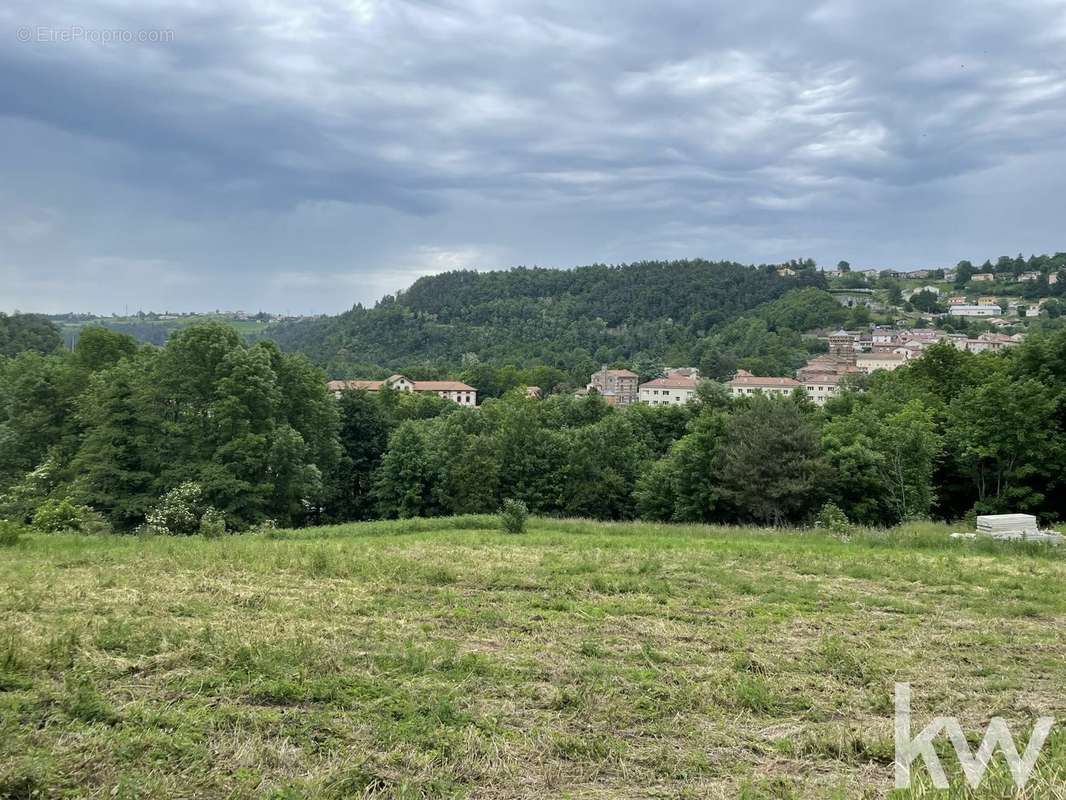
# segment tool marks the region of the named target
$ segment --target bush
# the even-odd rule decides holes
[[[33,517],[32,525],[36,530],[47,533],[55,533],[69,531],[82,533],[97,534],[110,532],[110,527],[102,515],[87,506],[76,504],[68,498],[47,500],[38,507]]]
[[[186,482],[166,493],[160,501],[146,516],[147,522],[143,532],[162,535],[190,535],[201,531],[201,525],[205,510],[201,510],[202,488],[197,482]]]
[[[0,520],[0,547],[12,547],[18,544],[24,527],[13,521],[5,520]]]
[[[831,502],[826,502],[816,516],[815,526],[826,531],[839,538],[846,539],[852,534],[853,528],[845,513],[835,504]]]
[[[499,514],[500,523],[503,529],[506,533],[517,534],[524,533],[528,516],[528,510],[526,505],[523,501],[509,499],[504,501],[503,506]]]
[[[226,534],[226,524],[224,514],[216,508],[209,506],[204,512],[201,518],[199,529],[200,534],[206,538],[218,538]]]

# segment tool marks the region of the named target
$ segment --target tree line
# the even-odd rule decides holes
[[[0,359],[0,516],[53,529],[106,526],[118,531],[163,530],[174,532],[241,530],[264,524],[291,526],[376,518],[491,512],[513,499],[539,514],[691,522],[803,523],[830,501],[857,523],[883,525],[920,517],[958,518],[971,511],[1028,511],[1056,519],[1066,512],[1062,477],[1066,460],[1066,330],[1037,331],[1022,345],[1002,353],[973,355],[942,343],[896,371],[874,373],[819,409],[804,396],[730,398],[721,383],[702,383],[698,402],[676,407],[610,407],[599,397],[558,394],[537,401],[517,386],[471,410],[432,396],[391,392],[329,394],[324,373],[299,354],[282,353],[272,342],[246,343],[224,323],[207,323],[176,332],[162,349],[102,328],[86,328],[73,351],[43,354],[32,350]]]

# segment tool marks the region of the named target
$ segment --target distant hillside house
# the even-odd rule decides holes
[[[1020,282],[1034,281],[1039,280],[1042,274],[1040,271],[1027,271],[1019,274],[1017,280]]]
[[[995,273],[979,273],[972,275],[971,280],[975,282],[991,282],[995,280]]]
[[[949,308],[948,312],[950,316],[963,317],[981,317],[998,316],[1001,311],[998,305],[966,305],[954,305]]]
[[[384,380],[335,380],[327,382],[327,387],[338,399],[343,391],[361,390],[369,392],[378,392],[385,386],[395,391],[434,394],[442,398],[450,400],[464,406],[476,406],[476,389],[464,383],[456,381],[414,381],[402,375],[396,374]]]
[[[893,370],[905,363],[908,359],[904,354],[893,352],[872,352],[857,354],[856,366],[862,373],[869,374],[878,370]]]
[[[592,375],[589,383],[586,388],[589,393],[595,392],[603,396],[609,405],[626,406],[637,402],[639,395],[638,388],[639,378],[637,374],[625,369],[608,369],[604,367]]]
[[[839,383],[844,374],[830,373],[808,375],[800,385],[804,388],[810,400],[817,405],[824,405],[828,399],[836,394],[839,390]]]
[[[742,369],[737,371],[735,377],[726,384],[729,388],[730,394],[734,397],[750,396],[759,393],[774,396],[785,396],[789,395],[802,384],[795,379],[784,377],[760,377]]]
[[[683,374],[681,369],[662,378],[654,379],[639,386],[639,398],[641,402],[653,405],[671,405],[689,402],[696,397],[697,379],[689,375]]]

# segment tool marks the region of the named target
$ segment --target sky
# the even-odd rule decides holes
[[[78,4],[6,0],[0,7],[0,311],[237,310],[332,314],[404,288],[421,276],[457,268],[492,269],[687,258],[766,263],[811,256],[824,266],[918,268],[1009,255],[1066,251],[1066,4],[1062,0],[788,1],[472,0],[79,0]]]

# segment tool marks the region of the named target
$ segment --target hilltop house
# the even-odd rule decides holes
[[[335,380],[327,382],[327,387],[339,399],[343,391],[361,390],[369,392],[377,392],[386,387],[395,391],[434,394],[442,398],[450,400],[464,406],[476,406],[476,389],[464,383],[456,381],[414,381],[402,375],[396,374],[384,380],[377,381],[369,380]]]
[[[979,273],[972,275],[971,280],[974,282],[991,282],[995,280],[995,273]]]
[[[604,366],[601,370],[593,374],[586,388],[589,393],[595,392],[603,396],[607,403],[611,405],[626,406],[637,402],[639,395],[638,388],[639,376],[635,373],[625,369],[608,369]]]

